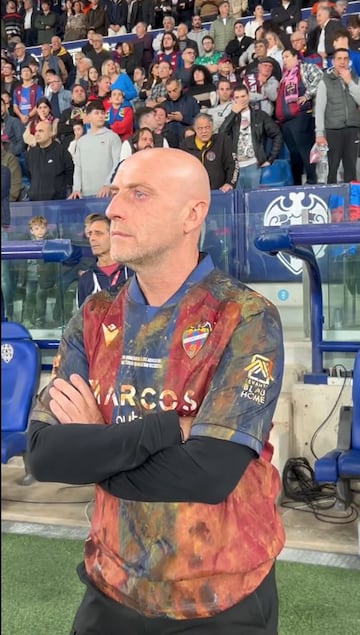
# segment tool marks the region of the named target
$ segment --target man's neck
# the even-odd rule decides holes
[[[22,84],[25,88],[29,87],[33,84],[33,80],[31,79],[29,80],[23,80]]]
[[[45,144],[41,144],[43,145],[38,144],[41,149],[44,149],[50,146],[53,142],[53,140],[51,139]]]
[[[107,266],[117,264],[112,259],[110,254],[103,254],[97,258],[97,265],[99,268]]]

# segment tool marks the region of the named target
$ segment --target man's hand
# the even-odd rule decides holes
[[[53,385],[49,391],[51,397],[50,404],[50,410],[61,424],[103,424],[105,423],[90,387],[79,374],[72,374],[70,377],[70,382],[60,378],[55,379]]]
[[[183,120],[183,116],[181,112],[177,111],[167,114],[170,121],[176,121],[180,122]]]
[[[260,165],[260,168],[262,168],[270,166],[270,162],[268,161],[266,161]]]
[[[323,136],[317,136],[316,139],[316,145],[319,146],[327,146],[327,141],[325,137]]]
[[[230,184],[226,183],[218,189],[224,193],[228,192],[233,190],[233,186]]]
[[[194,421],[194,417],[188,416],[179,416],[179,424],[182,430],[184,441],[187,441],[189,437],[191,430],[192,425]]]
[[[104,198],[109,197],[111,193],[111,189],[110,186],[104,185],[104,186],[100,188],[96,195],[97,198]]]
[[[80,199],[81,197],[81,192],[77,191],[73,191],[68,197],[68,200]]]
[[[232,103],[231,111],[237,114],[241,112],[242,107],[239,103],[235,102]]]
[[[338,74],[343,81],[347,84],[348,84],[351,82],[352,78],[351,73],[349,69],[340,69],[338,72]]]

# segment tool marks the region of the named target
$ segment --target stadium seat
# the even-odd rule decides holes
[[[25,454],[26,446],[26,431],[28,423],[28,419],[33,400],[38,390],[41,368],[40,354],[38,346],[32,339],[30,334],[25,327],[17,323],[4,321],[1,325],[1,358],[2,372],[1,395],[1,462],[6,464],[10,458],[16,455]],[[27,473],[26,461],[24,457],[25,471]],[[26,483],[26,473],[24,483]]]
[[[285,159],[278,159],[274,161],[272,165],[262,168],[261,172],[260,185],[262,187],[278,187],[282,186],[293,185],[293,179],[290,166],[289,161]]]
[[[339,507],[347,508],[350,504],[352,499],[350,484],[350,479],[360,479],[360,350],[355,357],[353,376],[353,383],[352,394],[353,406],[341,407],[339,422],[337,447],[315,461],[315,477],[318,483],[328,482],[337,484],[337,498],[339,503]]]

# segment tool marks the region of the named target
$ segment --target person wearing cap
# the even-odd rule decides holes
[[[273,75],[273,59],[269,57],[259,58],[257,71],[253,73],[244,75],[243,82],[247,87],[249,91],[250,103],[255,110],[261,110],[272,116],[274,112],[274,108],[279,88],[279,82]]]
[[[243,23],[239,20],[237,20],[234,25],[234,31],[235,37],[229,41],[225,48],[225,53],[231,60],[235,68],[239,68],[239,58],[248,48],[255,41],[250,36],[245,35],[245,31]]]
[[[89,128],[86,134],[80,138],[78,142],[74,160],[74,170],[73,191],[69,197],[71,199],[93,196],[97,195],[102,189],[108,176],[119,163],[122,143],[119,136],[105,126],[105,122],[106,116],[105,109],[101,101],[90,101],[86,108],[86,114]]]
[[[238,85],[241,81],[240,73],[239,69],[235,70],[232,62],[230,58],[224,55],[219,61],[218,66],[218,81],[221,79],[227,79],[230,83],[231,87],[233,88]]]
[[[254,189],[258,187],[261,179],[261,168],[268,166],[277,158],[283,143],[283,138],[279,127],[268,114],[260,110],[254,110],[250,105],[249,89],[243,85],[235,88],[231,112],[222,125],[219,132],[227,135],[232,145],[232,150],[236,158],[237,169],[238,173],[236,184],[237,189]],[[267,140],[271,140],[270,145]]]
[[[211,24],[210,30],[210,34],[214,41],[214,50],[221,53],[224,52],[228,43],[232,38],[234,31],[234,19],[230,15],[230,6],[228,1],[224,0],[219,6],[218,10],[219,12],[218,18]]]

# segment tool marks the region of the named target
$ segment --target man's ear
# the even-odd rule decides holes
[[[189,233],[201,227],[202,224],[206,217],[209,207],[208,201],[194,201],[189,203],[188,213],[184,221],[184,233]]]

